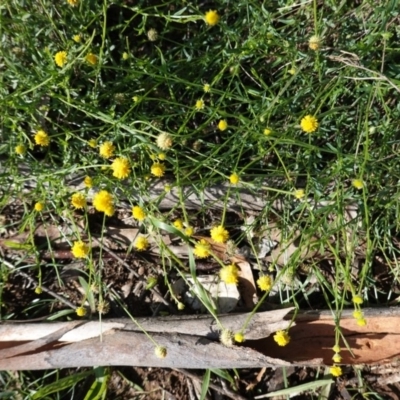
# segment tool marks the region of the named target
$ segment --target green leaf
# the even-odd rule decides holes
[[[211,371],[210,369],[207,369],[203,378],[201,393],[200,400],[204,400],[207,395],[208,390],[210,381]]]
[[[107,393],[107,383],[110,376],[108,368],[100,367],[94,368],[96,378],[86,395],[84,400],[99,400],[104,398]]]
[[[303,392],[321,387],[327,385],[331,384],[333,381],[332,379],[322,379],[324,380],[320,380],[299,385],[291,388],[287,388],[263,395],[262,397],[257,397],[260,398],[267,398],[277,396],[290,395],[299,394]]]

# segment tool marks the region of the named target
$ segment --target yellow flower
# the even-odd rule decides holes
[[[257,284],[261,291],[267,291],[271,290],[272,286],[272,280],[270,276],[268,275],[263,275],[265,276],[261,276],[257,281]]]
[[[178,310],[184,310],[185,308],[185,304],[181,302],[178,302],[177,306]]]
[[[227,121],[225,120],[220,120],[218,124],[218,126],[219,130],[223,131],[227,129],[228,125]]]
[[[105,190],[102,190],[95,194],[93,200],[93,204],[96,210],[100,212],[104,212],[107,216],[112,216],[114,212],[113,197],[109,192]]]
[[[234,173],[230,175],[229,179],[231,184],[234,185],[238,184],[240,179],[238,174],[236,173]]]
[[[303,131],[307,133],[311,133],[317,130],[318,126],[319,126],[317,118],[311,115],[307,115],[301,120],[300,124]]]
[[[82,38],[80,34],[77,34],[72,37],[72,38],[76,43],[80,43]]]
[[[233,332],[227,329],[223,329],[220,334],[220,342],[227,347],[232,347],[234,343],[233,340],[234,340],[234,336]]]
[[[238,280],[239,270],[235,264],[230,264],[230,265],[223,267],[220,271],[220,276],[221,280],[227,284],[233,284],[237,285],[238,284]]]
[[[185,230],[185,234],[190,237],[191,236],[192,236],[194,232],[194,228],[190,226],[188,226]]]
[[[196,110],[200,110],[204,109],[204,101],[202,99],[198,99],[200,100],[197,100],[195,106]]]
[[[40,295],[43,291],[41,287],[39,286],[37,286],[34,291],[35,291],[36,294]]]
[[[309,48],[315,51],[319,49],[320,47],[321,42],[321,38],[317,35],[314,35],[310,37],[309,42]]]
[[[359,310],[355,310],[352,315],[354,315],[352,316],[356,319],[362,319],[363,317],[363,312]]]
[[[127,52],[123,52],[122,57],[123,60],[127,60],[129,58],[129,54]]]
[[[271,135],[272,131],[271,129],[267,128],[265,128],[263,132],[265,136],[266,135],[267,136]]]
[[[286,331],[280,330],[281,331],[277,331],[275,335],[273,337],[276,343],[280,346],[286,346],[290,341],[290,337]]]
[[[86,308],[81,306],[81,307],[76,308],[75,313],[76,311],[76,314],[80,317],[82,317],[86,315]]]
[[[85,196],[81,193],[74,193],[71,198],[71,205],[77,209],[83,209],[86,205],[86,201]]]
[[[58,67],[62,67],[66,64],[67,60],[67,52],[65,51],[61,51],[57,52],[54,58],[55,62]]]
[[[91,177],[90,176],[86,176],[84,179],[84,183],[87,188],[91,188],[93,185],[93,181]]]
[[[234,337],[235,342],[240,343],[244,342],[245,340],[244,335],[241,333],[239,332],[235,334]]]
[[[196,258],[205,258],[209,256],[211,247],[209,243],[204,239],[201,239],[195,246],[193,252]]]
[[[361,305],[363,302],[363,300],[361,296],[357,295],[355,295],[354,297],[353,295],[352,302],[355,304]]]
[[[342,358],[339,354],[335,354],[332,358],[332,360],[336,363],[340,363],[342,359]]]
[[[167,184],[164,186],[165,193],[166,191],[167,193],[171,191],[171,185]]]
[[[342,375],[342,370],[340,366],[335,365],[331,367],[330,368],[330,372],[334,377],[338,377]]]
[[[42,202],[39,202],[35,203],[34,207],[35,211],[40,212],[44,209],[44,203]]]
[[[161,346],[156,346],[155,351],[156,358],[157,357],[162,359],[165,358],[167,355],[167,349],[165,347]]]
[[[204,92],[208,93],[209,91],[210,93],[210,88],[211,88],[210,84],[206,84],[208,83],[204,84],[203,88]]]
[[[157,157],[158,157],[158,159],[162,160],[162,161],[166,159],[166,157],[165,153],[159,153]]]
[[[215,10],[209,10],[209,11],[205,13],[205,17],[204,18],[206,23],[211,26],[218,24],[220,17],[217,11]]]
[[[216,242],[219,243],[224,243],[228,240],[229,236],[229,233],[222,225],[212,228],[210,231],[211,238]]]
[[[115,159],[111,165],[111,169],[113,170],[113,176],[117,178],[118,179],[124,179],[128,177],[131,171],[129,162],[126,158],[122,157],[119,157]]]
[[[357,322],[357,325],[361,327],[366,326],[367,322],[365,318],[359,318],[361,319],[357,319],[356,324]]]
[[[294,191],[294,194],[295,198],[300,200],[301,199],[305,196],[305,191],[302,189],[298,189]]]
[[[134,246],[137,250],[141,251],[146,250],[149,246],[149,242],[147,238],[143,236],[139,236],[136,240]]]
[[[158,38],[158,34],[157,30],[156,30],[152,28],[153,29],[151,29],[147,32],[147,36],[150,41],[156,41]]]
[[[50,140],[48,135],[44,130],[41,130],[37,131],[34,137],[35,142],[36,144],[44,147],[49,146]]]
[[[99,152],[100,156],[107,159],[112,157],[114,154],[115,150],[115,146],[109,141],[107,141],[100,145]]]
[[[90,250],[89,246],[82,241],[75,241],[71,249],[71,251],[74,257],[77,258],[86,258],[89,253],[89,249]]]
[[[96,148],[97,144],[97,143],[96,139],[91,139],[88,141],[88,145],[92,148]]]
[[[165,171],[165,165],[160,163],[154,163],[151,167],[151,172],[154,176],[158,177],[162,177],[164,175]]]
[[[24,145],[20,144],[15,147],[15,153],[19,155],[24,155],[26,152],[26,147]]]
[[[358,190],[362,189],[364,186],[364,184],[362,180],[360,179],[353,179],[352,182],[353,187],[357,189]]]
[[[174,221],[173,224],[174,227],[180,230],[183,229],[183,223],[181,219],[178,219]]]
[[[96,65],[98,61],[98,59],[97,55],[96,55],[92,53],[88,53],[85,58],[85,59],[88,63],[92,65]]]
[[[132,209],[133,218],[139,221],[143,221],[146,217],[146,214],[144,210],[139,206],[134,206]]]
[[[339,353],[341,349],[339,345],[334,345],[336,346],[333,346],[332,350],[336,353]]]
[[[168,133],[164,132],[160,134],[159,134],[156,140],[156,143],[159,148],[163,150],[168,150],[172,145],[172,138]]]
[[[288,70],[288,73],[292,75],[294,75],[296,73],[296,69],[294,68],[292,68]]]

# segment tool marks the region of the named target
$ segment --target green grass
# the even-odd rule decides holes
[[[399,17],[397,1],[304,1],[217,1],[198,8],[197,2],[151,1],[84,1],[74,8],[66,2],[7,0],[1,4],[1,160],[2,211],[5,215],[16,201],[23,215],[19,221],[6,220],[4,229],[33,232],[37,224],[64,223],[76,232],[68,238],[70,244],[81,237],[90,242],[89,213],[72,211],[70,203],[71,192],[65,183],[71,175],[92,177],[95,190],[104,189],[115,195],[117,210],[130,212],[131,206],[140,204],[150,216],[143,223],[140,232],[152,234],[156,241],[166,231],[194,245],[195,241],[173,228],[171,223],[178,217],[204,235],[212,225],[224,224],[232,234],[244,221],[224,210],[221,214],[205,206],[194,212],[185,209],[183,194],[172,210],[158,210],[159,199],[146,203],[150,187],[159,179],[151,175],[151,168],[160,153],[165,153],[166,183],[172,187],[191,187],[197,193],[212,185],[228,182],[230,174],[238,173],[241,186],[266,196],[265,206],[252,223],[253,237],[244,232],[234,235],[235,245],[255,248],[273,221],[282,233],[281,253],[299,235],[300,246],[283,264],[269,263],[267,272],[273,276],[282,302],[306,307],[309,286],[289,285],[290,290],[283,291],[282,277],[295,276],[293,282],[304,281],[305,273],[314,275],[323,294],[320,306],[331,309],[339,318],[341,309],[352,307],[352,296],[360,295],[371,304],[385,304],[398,280],[399,183],[398,136],[400,76],[399,57]],[[95,268],[92,253],[87,260],[86,294],[77,308],[87,300],[92,305],[111,298],[100,268]],[[128,181],[115,179],[108,167],[112,162],[99,156],[99,145],[110,140],[116,147],[115,155],[126,157],[133,168]],[[59,279],[60,267],[55,261],[39,268],[39,258],[32,234],[24,251],[37,260],[25,266],[23,257],[17,266],[41,282],[50,269]],[[34,297],[19,316],[0,308],[2,320],[50,312],[51,305]],[[174,262],[167,247],[160,245],[166,286],[170,287],[170,272],[184,273],[182,263]],[[333,276],[322,268],[318,258],[304,260],[302,251],[309,246],[330,257]],[[384,260],[392,285],[388,286],[375,280],[374,265],[377,256]],[[318,118],[319,128],[311,134],[301,131],[300,120],[308,114]],[[163,152],[155,145],[158,134],[168,132],[173,140],[172,148]],[[49,147],[35,146],[34,135],[41,128],[51,137]],[[206,26],[204,13],[216,9],[222,17],[217,26]],[[66,65],[58,67],[53,58],[58,51],[68,52]],[[11,271],[2,265],[1,301]],[[312,51],[307,43],[314,34],[321,37],[320,49]],[[95,66],[88,63],[85,57],[91,52],[99,57]],[[346,217],[346,207],[357,206],[355,218]],[[17,145],[24,145],[28,151],[21,157],[14,152]],[[41,213],[34,212],[34,204],[40,200],[46,206]],[[305,189],[305,198],[295,200],[294,191]],[[353,179],[362,179],[363,187],[358,191],[352,184]],[[104,225],[117,223],[116,216],[102,219]],[[280,212],[271,206],[278,198],[284,206]],[[237,186],[232,186],[225,198],[236,196]],[[219,120],[227,120],[227,130],[218,129]],[[197,110],[196,101],[203,100],[205,108]],[[153,30],[157,30],[157,40],[149,40]],[[43,248],[51,250],[53,245],[49,239]],[[90,289],[94,285],[100,290],[94,296]],[[21,174],[21,165],[27,167],[28,174]],[[274,178],[280,185],[266,185]],[[73,40],[74,34],[82,37],[79,43]],[[211,313],[213,306],[203,297]],[[27,183],[36,183],[28,192]],[[94,139],[98,147],[87,144]],[[196,271],[191,259],[191,273]],[[66,314],[57,310],[56,317]]]

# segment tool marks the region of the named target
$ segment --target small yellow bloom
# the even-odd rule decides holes
[[[165,347],[161,346],[157,346],[155,349],[155,353],[156,357],[163,359],[167,356],[167,349]]]
[[[77,34],[75,35],[71,38],[75,41],[73,42],[80,43],[82,39],[82,38],[80,34]]]
[[[106,190],[102,190],[100,191],[94,195],[93,201],[93,205],[97,211],[102,212],[103,212],[108,216],[112,216],[114,212],[113,196],[107,191]]]
[[[288,70],[288,73],[292,75],[294,75],[296,73],[296,69],[294,68],[292,68]]]
[[[352,316],[356,319],[362,319],[363,317],[363,312],[360,310],[355,310],[352,315],[354,315]]]
[[[184,230],[186,231],[184,231],[186,235],[190,237],[191,236],[192,236],[194,232],[194,228],[190,226],[189,226]]]
[[[319,49],[320,47],[321,42],[321,38],[317,35],[313,35],[309,40],[309,48],[315,51]]]
[[[166,157],[165,153],[159,153],[157,157],[158,157],[158,159],[163,161],[164,159],[165,161]]]
[[[231,184],[234,185],[238,184],[240,180],[239,175],[236,173],[234,173],[230,175],[229,179]]]
[[[132,99],[135,103],[139,102],[140,99],[139,96],[133,96]]]
[[[151,167],[151,172],[154,176],[158,177],[162,177],[164,175],[165,171],[165,165],[160,163],[154,163]]]
[[[134,246],[137,250],[142,251],[146,250],[149,246],[149,242],[147,238],[143,236],[139,236],[136,240]]]
[[[111,169],[113,170],[113,176],[117,178],[118,179],[124,179],[128,177],[131,171],[130,165],[128,160],[123,157],[119,157],[115,159],[111,165]]]
[[[261,291],[270,291],[272,287],[272,282],[273,284],[271,277],[268,275],[263,275],[257,280],[257,284]]]
[[[264,135],[268,136],[272,134],[272,130],[268,128],[265,128],[263,132],[264,134]]]
[[[220,17],[217,11],[215,10],[209,10],[209,11],[205,13],[205,17],[204,18],[206,23],[211,26],[218,24]]]
[[[235,264],[231,264],[222,268],[219,273],[221,280],[227,284],[233,284],[237,285],[238,283],[239,270]]]
[[[235,342],[240,343],[241,343],[245,341],[245,338],[243,334],[239,332],[237,333],[235,333],[234,338]]]
[[[341,349],[339,345],[334,345],[336,346],[333,346],[332,350],[336,353],[339,353]]]
[[[225,120],[220,120],[218,124],[218,126],[219,130],[223,131],[227,129],[228,125],[227,121]]]
[[[67,60],[67,52],[65,51],[61,51],[57,52],[54,58],[56,65],[61,68],[62,67],[66,64]]]
[[[220,334],[220,342],[227,347],[232,347],[234,343],[234,336],[233,332],[227,329],[223,329]]]
[[[332,360],[336,363],[340,363],[342,359],[342,358],[339,354],[335,354],[332,358]]]
[[[50,140],[50,139],[47,133],[43,130],[38,130],[40,131],[37,131],[34,137],[35,143],[43,147],[49,146]]]
[[[34,207],[35,211],[40,212],[44,209],[44,203],[42,202],[39,202],[35,203]]]
[[[86,176],[84,179],[84,183],[87,188],[91,188],[93,185],[93,181],[91,177],[90,176]]]
[[[204,84],[203,88],[204,92],[208,93],[209,91],[210,93],[210,88],[211,88],[210,84],[206,84],[208,83]]]
[[[26,152],[26,146],[25,146],[21,144],[20,144],[15,147],[15,153],[19,155],[24,155]]]
[[[317,129],[319,125],[317,118],[311,115],[307,115],[301,120],[300,124],[303,131],[307,133],[311,133],[317,130]]]
[[[200,110],[204,109],[204,107],[205,105],[203,100],[201,99],[200,99],[196,101],[195,108],[196,110]]]
[[[127,52],[123,52],[122,57],[123,60],[125,60],[129,59],[129,54]]]
[[[165,193],[166,191],[167,193],[171,191],[171,185],[167,184],[164,186]]]
[[[193,252],[196,258],[205,258],[209,256],[210,254],[211,247],[209,243],[204,239],[201,239],[195,246]]]
[[[294,191],[294,194],[295,198],[300,200],[301,199],[305,196],[305,191],[302,189],[298,189]]]
[[[229,233],[222,225],[212,228],[210,231],[211,238],[216,242],[219,243],[225,243],[229,238]]]
[[[181,230],[183,229],[183,223],[181,219],[178,219],[173,222],[173,226],[178,229]]]
[[[334,377],[338,377],[342,375],[342,370],[340,366],[335,365],[330,368],[330,372]]]
[[[146,214],[143,208],[139,206],[134,206],[132,209],[133,218],[139,221],[142,221],[146,218]]]
[[[152,28],[153,29],[151,29],[147,32],[147,36],[150,41],[156,41],[158,38],[158,34],[157,30],[156,30]]]
[[[277,331],[275,335],[273,337],[276,343],[280,346],[286,346],[290,341],[290,337],[286,331],[280,330],[281,331]]]
[[[185,304],[181,302],[178,302],[177,306],[178,310],[184,310],[185,308]]]
[[[80,317],[82,317],[86,315],[86,308],[81,306],[81,307],[76,308],[75,313],[76,311],[76,314]]]
[[[356,320],[357,325],[361,327],[366,326],[367,322],[365,318],[361,318]]]
[[[71,251],[74,257],[77,258],[86,258],[89,253],[90,249],[89,246],[82,241],[75,241],[71,249]]]
[[[77,209],[83,209],[86,205],[86,201],[85,196],[81,193],[74,193],[71,198],[71,205]]]
[[[93,65],[93,66],[97,64],[98,60],[98,59],[97,55],[96,55],[92,53],[88,53],[85,58],[85,59],[89,64]]]
[[[92,148],[96,148],[97,144],[97,140],[95,139],[91,139],[88,141],[88,145]]]
[[[167,150],[171,147],[173,143],[172,138],[168,133],[164,132],[160,134],[159,134],[156,140],[156,143],[159,148],[163,150]]]
[[[364,186],[364,184],[362,180],[360,179],[353,179],[352,182],[353,187],[357,189],[358,190],[362,189]]]
[[[361,296],[357,295],[355,295],[354,297],[353,295],[352,302],[355,304],[361,305],[363,302],[363,298]]]
[[[34,291],[35,291],[36,294],[40,295],[43,291],[41,287],[39,286],[37,286]]]
[[[100,145],[99,152],[100,156],[107,159],[112,157],[114,154],[115,150],[115,146],[109,141],[107,141]]]

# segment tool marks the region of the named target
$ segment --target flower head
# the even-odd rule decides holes
[[[210,231],[211,238],[216,242],[219,243],[224,243],[228,240],[229,236],[229,233],[222,225],[212,228]]]
[[[209,11],[205,13],[205,17],[204,18],[206,23],[211,26],[218,24],[220,17],[217,11],[215,10],[209,10]]]
[[[109,141],[107,141],[100,145],[99,152],[100,156],[107,159],[112,157],[114,154],[115,150],[115,146]]]
[[[62,67],[66,64],[67,60],[67,52],[65,51],[61,51],[57,52],[54,58],[56,65],[61,68]]]
[[[162,359],[165,358],[167,355],[167,351],[166,347],[160,346],[156,346],[155,351],[156,358],[157,357]]]
[[[143,208],[139,206],[134,206],[132,209],[133,218],[139,221],[142,221],[146,218],[146,214]]]
[[[35,211],[40,212],[44,209],[44,203],[42,202],[36,202],[34,206]]]
[[[263,275],[257,280],[257,284],[261,291],[270,291],[272,287],[272,280],[270,276],[268,275]]]
[[[239,332],[237,333],[235,333],[234,338],[235,342],[240,343],[241,343],[245,341],[245,338],[243,334]]]
[[[97,55],[96,55],[92,53],[88,53],[85,58],[85,59],[89,64],[93,65],[93,66],[97,64],[98,60],[98,59]]]
[[[38,130],[40,131],[37,131],[34,137],[35,143],[43,147],[49,146],[50,140],[50,139],[47,133],[43,130]]]
[[[210,254],[211,247],[209,243],[204,239],[201,239],[195,246],[193,252],[196,258],[205,258],[209,256]]]
[[[319,125],[317,118],[311,115],[307,115],[301,120],[300,124],[303,131],[307,133],[311,133],[317,130],[317,129]]]
[[[194,228],[190,226],[189,226],[187,227],[186,227],[185,231],[184,231],[186,235],[190,237],[191,236],[192,236],[194,232]]]
[[[77,258],[86,258],[89,253],[90,249],[89,246],[82,241],[75,241],[71,249],[71,251],[74,257]]]
[[[355,310],[352,315],[354,315],[352,316],[356,319],[362,319],[363,317],[364,316],[362,311],[360,310]]]
[[[76,313],[79,317],[82,317],[86,315],[86,308],[81,306],[77,308],[76,309],[75,311]]]
[[[204,84],[203,88],[204,92],[208,93],[209,91],[210,93],[210,88],[211,88],[210,84],[206,83],[207,84]]]
[[[100,212],[104,212],[107,216],[111,216],[114,214],[114,210],[113,197],[109,192],[105,190],[102,190],[97,193],[94,196],[93,200],[93,204],[96,210]]]
[[[162,177],[164,175],[165,171],[165,165],[160,163],[154,163],[151,167],[151,172],[154,176],[158,177]]]
[[[354,297],[353,295],[352,301],[354,304],[361,305],[363,302],[363,298],[361,296],[357,295],[355,295]]]
[[[314,35],[310,37],[309,42],[309,48],[315,51],[319,49],[321,44],[321,39],[318,35]]]
[[[163,150],[168,150],[172,145],[172,138],[168,133],[164,132],[163,132],[159,134],[156,140],[156,143],[159,148]]]
[[[263,132],[265,134],[263,135],[270,136],[272,134],[272,130],[268,128],[265,128]]]
[[[86,176],[84,179],[84,183],[87,188],[91,188],[93,185],[93,181],[91,177],[90,176]]]
[[[233,332],[227,329],[223,329],[220,334],[220,342],[227,347],[232,347],[234,343],[234,336]]]
[[[35,291],[36,294],[40,295],[43,291],[41,286],[37,286],[34,291]]]
[[[178,302],[177,306],[178,310],[184,310],[185,308],[185,304],[181,302]]]
[[[77,34],[75,35],[71,38],[75,41],[73,42],[80,43],[82,39],[82,36],[79,34]]]
[[[335,365],[331,367],[330,368],[330,372],[334,377],[338,377],[342,375],[342,370],[340,366]]]
[[[294,192],[294,194],[295,198],[299,200],[303,198],[305,196],[305,192],[304,189],[296,189]]]
[[[232,185],[237,185],[239,183],[240,179],[238,174],[236,173],[234,173],[230,175],[229,180]]]
[[[356,320],[357,325],[361,327],[366,326],[367,322],[365,318],[360,318]]]
[[[198,99],[200,100],[197,100],[195,104],[195,108],[196,110],[200,110],[204,109],[204,101],[202,99]]]
[[[158,38],[158,34],[157,30],[153,29],[152,27],[147,33],[147,36],[150,41],[156,41]]]
[[[353,179],[352,182],[353,187],[357,189],[358,190],[362,189],[364,186],[364,184],[362,180],[360,179]]]
[[[166,154],[164,153],[159,153],[157,156],[159,160],[163,160],[162,161],[166,159]]]
[[[223,119],[224,120],[220,120],[218,124],[218,129],[222,131],[226,130],[228,126],[228,125],[227,121]]]
[[[134,246],[137,250],[142,251],[146,250],[149,246],[149,242],[147,238],[144,236],[139,236],[136,240]]]
[[[71,198],[71,205],[77,209],[83,209],[86,205],[86,201],[85,196],[81,193],[74,193]]]
[[[227,284],[233,284],[237,285],[238,284],[238,280],[239,270],[235,264],[231,264],[222,268],[219,273],[221,280]]]
[[[339,345],[335,344],[337,345],[334,345],[332,349],[335,353],[339,353],[341,349]]]
[[[334,354],[334,357],[333,355],[332,360],[336,363],[340,363],[342,359],[342,357],[338,354]]]
[[[92,148],[96,148],[97,144],[97,140],[92,138],[92,140],[91,138],[88,142],[88,145]]]
[[[290,337],[286,331],[280,330],[281,331],[277,331],[275,335],[273,337],[275,342],[280,346],[286,346],[290,341]]]
[[[26,152],[26,146],[22,145],[24,144],[20,144],[15,147],[15,153],[19,155],[24,155]]]
[[[125,158],[123,157],[119,157],[115,159],[111,165],[111,169],[113,170],[113,176],[117,178],[118,179],[124,179],[128,177],[131,171],[129,161]]]
[[[173,226],[178,229],[181,230],[183,229],[183,223],[181,219],[178,219],[173,222]]]

